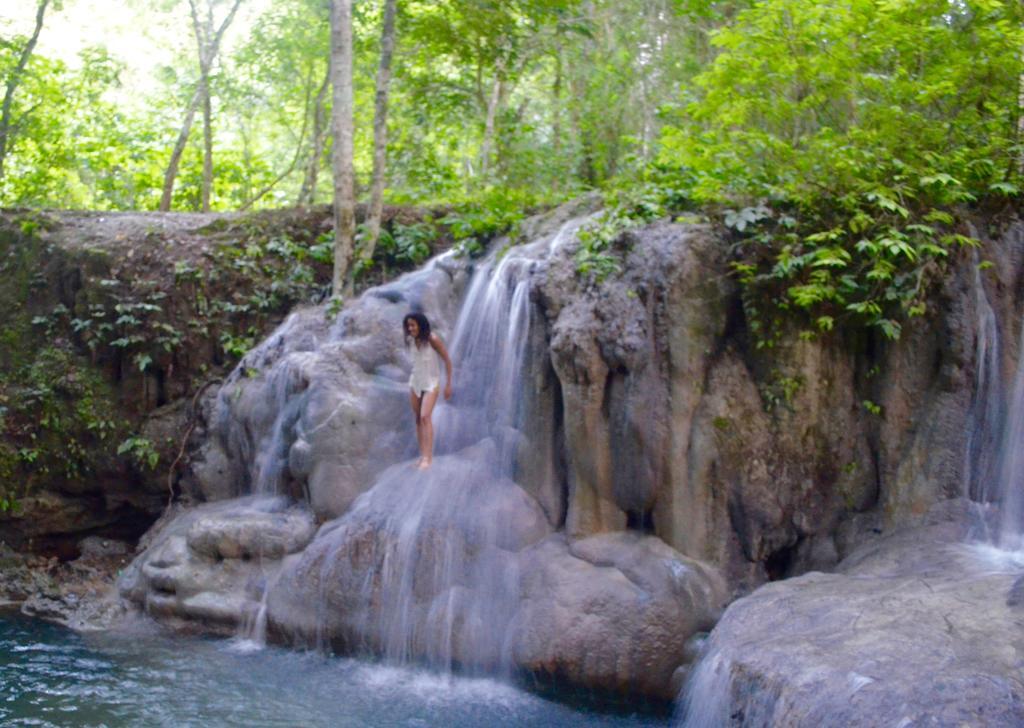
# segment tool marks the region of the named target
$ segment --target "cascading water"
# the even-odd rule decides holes
[[[294,429],[304,403],[306,383],[302,368],[312,356],[309,352],[296,352],[289,355],[271,374],[271,389],[275,394],[277,415],[268,439],[258,450],[259,454],[254,461],[256,474],[254,479],[253,492],[258,495],[274,495],[285,491],[289,447],[294,438]]]
[[[455,359],[459,395],[457,406],[441,406],[436,414],[437,448],[439,452],[454,452],[478,442],[485,433],[495,439],[499,446],[499,456],[495,471],[503,475],[512,475],[513,458],[519,433],[522,387],[522,368],[530,319],[528,270],[534,262],[511,252],[496,264],[492,261],[472,282],[451,343]]]
[[[1008,404],[999,457],[998,478],[999,493],[1002,505],[997,544],[1006,550],[1021,550],[1024,546],[1022,535],[1024,531],[1024,322],[1020,334],[1020,349],[1014,383]]]
[[[1002,374],[1002,358],[997,320],[982,283],[978,256],[974,255],[974,285],[977,322],[975,390],[968,421],[964,463],[963,493],[979,504],[997,506],[999,514],[993,530],[986,527],[981,539],[1005,550],[1020,550],[1022,546],[1021,534],[1024,527],[1024,327],[1021,331],[1020,349],[1014,383],[1008,397]]]
[[[548,534],[552,528],[539,504],[514,481],[519,454],[531,452],[522,420],[528,392],[522,381],[530,323],[529,274],[540,258],[582,222],[568,222],[554,238],[493,254],[477,266],[448,345],[454,364],[454,399],[440,401],[435,412],[435,461],[428,470],[417,470],[413,459],[395,462],[378,476],[372,488],[360,496],[345,515],[325,525],[304,554],[303,578],[319,583],[316,629],[318,647],[329,648],[327,635],[350,635],[344,649],[366,649],[402,663],[419,658],[440,669],[477,668],[493,673],[508,673],[513,662],[510,648],[520,597],[519,551]],[[411,453],[395,451],[395,461]]]
[[[715,652],[703,656],[693,669],[687,680],[677,711],[677,724],[683,728],[722,728],[729,724],[729,697],[731,664],[719,653]]]
[[[962,493],[978,503],[988,503],[998,499],[998,456],[1005,413],[1005,398],[1001,372],[1002,366],[997,320],[983,285],[977,250],[974,256],[974,293],[977,324],[975,389],[967,423]]]

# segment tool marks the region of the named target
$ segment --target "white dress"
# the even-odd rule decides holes
[[[440,382],[440,371],[437,354],[430,342],[424,342],[421,347],[414,341],[409,347],[413,365],[409,383],[410,388],[420,397],[426,392],[438,389]]]

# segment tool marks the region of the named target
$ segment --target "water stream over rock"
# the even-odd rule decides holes
[[[983,283],[979,257],[975,251],[973,258],[974,271],[973,280],[974,301],[977,319],[975,356],[977,361],[973,395],[966,432],[963,487],[962,492],[976,502],[985,503],[999,500],[998,459],[1006,411],[1005,390],[1003,384],[1001,351],[997,321]]]
[[[229,495],[252,492],[257,496],[202,505],[166,523],[121,581],[122,594],[166,620],[197,621],[225,632],[241,628],[250,644],[264,633],[273,640],[352,653],[373,653],[398,663],[421,662],[436,668],[507,676],[519,670],[589,687],[666,698],[674,694],[673,675],[685,657],[687,639],[712,625],[725,598],[725,584],[713,568],[677,553],[658,538],[635,531],[608,532],[571,540],[563,532],[566,498],[555,432],[557,397],[538,397],[551,381],[543,317],[535,316],[534,277],[585,218],[562,218],[528,244],[497,251],[475,264],[446,254],[416,272],[366,293],[329,324],[322,308],[299,311],[243,361],[217,394],[205,456],[206,477]],[[417,471],[400,319],[410,309],[424,311],[451,351],[455,365],[454,398],[435,409],[435,464]]]
[[[1024,546],[1024,454],[1024,321],[1022,321],[1017,368],[1006,412],[1005,424],[1002,429],[1002,437],[999,458],[998,478],[999,498],[1002,504],[998,538],[998,546],[1008,550],[1021,550]]]
[[[976,251],[973,257],[974,280],[973,285],[977,319],[976,334],[976,370],[972,403],[966,430],[966,443],[964,463],[964,493],[984,509],[998,511],[979,517],[980,540],[1007,551],[1021,551],[1024,526],[1024,321],[1021,325],[1016,370],[1009,387],[1004,382],[1002,348],[1000,344],[1000,328],[982,281],[982,268]]]

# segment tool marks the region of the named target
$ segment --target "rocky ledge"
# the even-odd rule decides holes
[[[134,551],[128,544],[120,541],[92,536],[84,539],[78,545],[79,557],[72,561],[61,562],[55,557],[21,554],[0,543],[0,607],[20,607],[25,614],[61,624],[80,631],[104,630],[126,612],[114,586],[117,577],[130,561]]]

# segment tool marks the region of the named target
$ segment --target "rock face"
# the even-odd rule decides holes
[[[924,525],[867,545],[846,559],[832,575],[816,572],[765,586],[731,605],[707,642],[705,658],[695,672],[684,701],[683,724],[687,726],[956,725],[1007,726],[1024,724],[1024,674],[1021,669],[1024,640],[1020,600],[1015,595],[1022,564],[989,548],[964,544],[971,515],[962,500],[940,504]]]
[[[659,223],[624,238],[623,273],[596,283],[576,274],[573,243],[558,248],[537,283],[550,334],[551,359],[560,386],[568,487],[566,529],[574,538],[630,526],[650,531],[681,552],[723,568],[735,594],[742,594],[766,580],[834,566],[866,534],[911,523],[937,501],[963,493],[966,478],[965,431],[972,428],[972,395],[981,365],[978,355],[982,307],[992,303],[1004,352],[1015,353],[1024,269],[1024,224],[993,232],[982,251],[993,269],[980,277],[967,254],[954,266],[923,317],[909,321],[898,343],[869,334],[851,339],[823,336],[804,341],[797,329],[782,333],[771,349],[758,349],[747,328],[739,295],[729,275],[723,240],[708,227]],[[1014,364],[1008,353],[995,375],[1009,381]]]
[[[995,273],[983,279],[966,257],[954,267],[923,318],[910,323],[897,344],[866,334],[811,338],[785,330],[770,351],[751,339],[720,235],[708,226],[658,223],[617,240],[623,271],[599,281],[578,275],[574,231],[587,207],[528,222],[532,241],[485,262],[440,258],[418,273],[369,291],[334,318],[322,306],[297,311],[208,398],[186,481],[194,499],[216,501],[252,493],[303,505],[280,531],[253,504],[211,504],[173,520],[122,581],[122,592],[152,613],[226,629],[262,614],[272,639],[489,671],[523,670],[597,688],[659,696],[673,694],[723,603],[773,579],[834,567],[867,540],[913,525],[934,505],[962,492],[973,462],[964,447],[981,366],[977,333],[984,303],[1015,322],[1024,262],[1024,226],[1011,227],[984,248]],[[406,310],[424,308],[459,360],[453,403],[436,409],[439,457],[429,473],[416,472],[400,321]],[[807,586],[811,604],[843,586],[850,604],[868,604],[870,590],[891,583],[851,571],[849,576],[808,575],[786,583]],[[991,580],[977,583],[978,592],[1004,586]],[[1008,351],[1017,332],[1001,331]],[[781,633],[781,621],[760,626]]]

